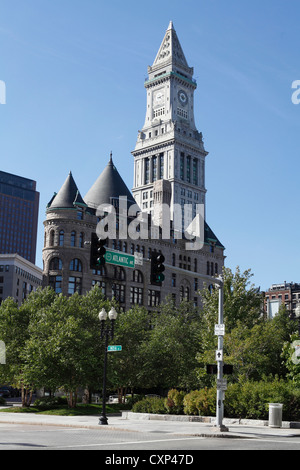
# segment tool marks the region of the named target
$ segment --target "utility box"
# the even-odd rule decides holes
[[[269,427],[278,428],[282,427],[282,409],[283,405],[279,403],[270,403],[269,406]]]

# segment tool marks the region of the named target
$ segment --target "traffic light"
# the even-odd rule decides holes
[[[90,264],[90,269],[97,269],[100,267],[105,265],[105,259],[104,254],[105,256],[106,251],[105,247],[106,241],[105,239],[99,239],[96,234],[97,233],[92,233],[91,240]]]
[[[164,264],[165,258],[162,254],[154,253],[153,252],[151,259],[151,278],[150,280],[152,285],[160,285],[164,281],[165,277],[163,273],[165,271],[165,267]]]
[[[206,373],[209,374],[217,374],[217,365],[215,364],[207,364],[206,367]],[[233,365],[225,364],[223,364],[223,374],[229,375],[233,374]]]

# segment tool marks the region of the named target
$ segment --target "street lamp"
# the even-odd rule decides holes
[[[101,339],[105,338],[105,353],[104,358],[103,381],[103,388],[102,413],[99,419],[99,425],[107,425],[108,421],[106,415],[106,378],[107,362],[108,340],[109,338],[113,339],[114,333],[114,323],[118,315],[114,307],[112,307],[108,314],[104,308],[99,312],[99,318],[101,322]],[[111,322],[110,326],[105,323],[108,317]]]

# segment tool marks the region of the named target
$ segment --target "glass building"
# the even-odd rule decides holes
[[[39,203],[39,192],[36,191],[36,182],[26,178],[0,171],[0,254],[16,253],[35,265],[36,253],[37,230]]]

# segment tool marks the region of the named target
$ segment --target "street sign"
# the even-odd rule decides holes
[[[105,259],[107,263],[116,265],[130,268],[134,268],[135,266],[135,256],[131,255],[121,252],[109,250],[106,250],[105,257]]]
[[[221,379],[217,379],[217,390],[219,390],[226,391],[227,389],[227,379],[223,379],[225,378]]]
[[[120,345],[109,345],[107,351],[109,352],[120,351],[122,350],[122,346]]]
[[[218,336],[224,336],[225,332],[225,324],[215,324],[215,335]]]
[[[143,254],[141,253],[135,252],[135,256],[134,254],[135,260],[135,265],[143,265]]]
[[[223,361],[223,350],[221,349],[217,350],[216,351],[216,361]]]

